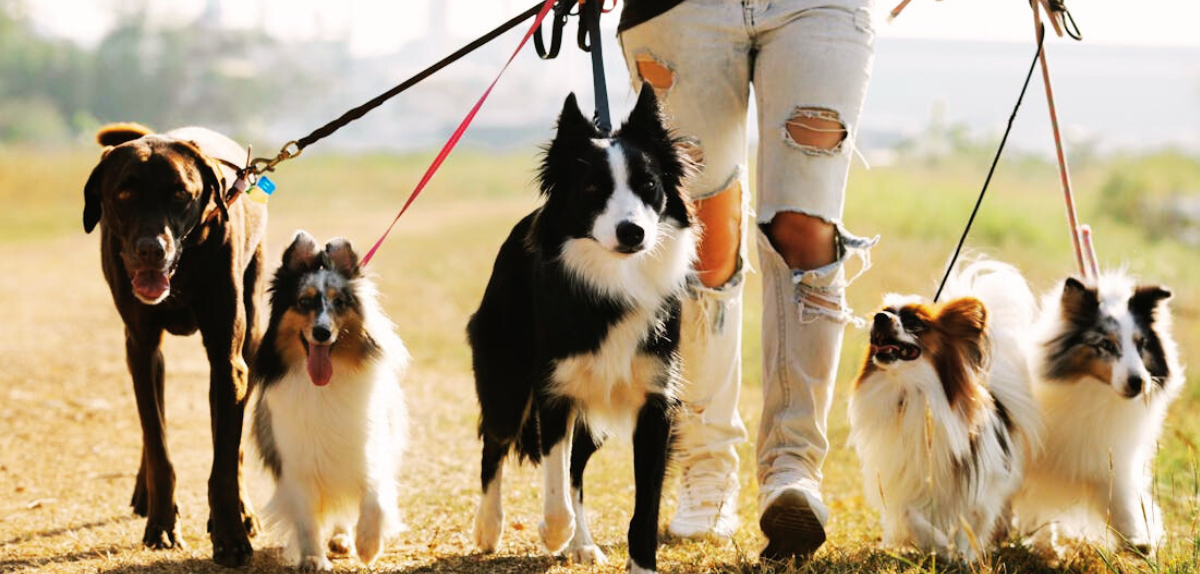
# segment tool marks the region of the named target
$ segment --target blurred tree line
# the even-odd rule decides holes
[[[144,2],[120,9],[114,26],[94,49],[86,50],[71,41],[40,36],[28,14],[26,0],[0,0],[0,143],[58,144],[90,136],[98,125],[112,121],[138,121],[158,130],[199,123],[248,140],[263,131],[269,113],[286,112],[289,89],[310,92],[318,82],[298,64],[304,59],[291,54],[275,40],[254,31],[223,29],[208,17],[180,27],[151,27]]]

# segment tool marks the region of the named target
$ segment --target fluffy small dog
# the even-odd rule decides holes
[[[1145,553],[1152,552],[1162,537],[1161,513],[1150,492],[1152,476],[1151,465],[1167,408],[1182,387],[1184,377],[1170,329],[1169,290],[1160,286],[1138,285],[1128,276],[1114,272],[1087,284],[1071,277],[1046,296],[1036,330],[1035,364],[1038,376],[1033,392],[1047,425],[1043,451],[1029,467],[1027,482],[1014,508],[1024,533],[1035,533],[1035,541],[1052,545],[1059,529],[1071,536],[1106,540],[1113,546],[1127,545]],[[1107,536],[1106,523],[1116,536]]]
[[[1034,319],[1037,302],[1017,269],[995,261],[979,261],[952,277],[945,290],[946,304],[930,304],[917,298],[888,294],[872,325],[869,354],[853,387],[850,403],[851,440],[860,458],[866,496],[881,513],[884,541],[889,546],[908,545],[973,561],[990,548],[1012,497],[1020,486],[1027,460],[1038,442],[1040,424],[1031,393],[1032,373],[1022,341]]]
[[[651,87],[643,86],[632,114],[613,136],[604,135],[581,113],[572,94],[565,102],[555,137],[545,153],[540,176],[544,204],[519,222],[501,247],[481,305],[468,324],[481,417],[483,497],[475,519],[474,541],[483,551],[495,550],[502,532],[501,475],[504,458],[514,450],[522,457],[542,464],[545,473],[544,518],[539,531],[549,552],[563,551],[579,563],[601,562],[605,556],[590,538],[582,503],[582,471],[601,439],[616,430],[632,429],[637,500],[628,532],[630,568],[634,573],[655,571],[660,494],[671,442],[676,399],[681,302],[695,255],[696,239],[691,211],[681,187],[688,163],[665,128]]]
[[[325,550],[340,554],[354,550],[365,565],[371,565],[383,549],[384,540],[398,529],[396,474],[406,438],[407,417],[400,380],[409,360],[408,352],[377,303],[374,287],[362,274],[356,254],[347,240],[333,239],[322,249],[310,235],[300,230],[287,249],[271,286],[271,316],[263,342],[254,362],[253,377],[260,390],[253,428],[262,459],[276,480],[276,492],[264,511],[286,540],[285,557],[305,571],[329,571],[332,567]]]

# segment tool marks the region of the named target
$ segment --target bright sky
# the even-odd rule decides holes
[[[428,31],[431,2],[443,3],[451,36],[474,37],[533,4],[530,0],[352,0],[334,3],[327,0],[212,0],[220,3],[224,24],[253,26],[262,21],[271,35],[283,37],[343,37],[348,30],[354,52],[360,55],[387,54]],[[886,14],[900,0],[876,0],[877,31],[881,37],[903,37],[1013,41],[1029,41],[1032,31],[1030,12],[1026,0],[913,0],[897,20],[887,23]],[[1068,4],[1088,43],[1200,46],[1200,0],[1070,0]],[[114,20],[114,7],[127,4],[121,0],[27,0],[27,6],[43,30],[91,44],[99,40]],[[166,23],[187,23],[202,13],[205,2],[182,3],[168,0],[148,0],[155,20]],[[615,25],[615,18],[609,18],[609,25]]]

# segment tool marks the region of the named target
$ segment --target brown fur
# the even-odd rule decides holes
[[[153,130],[141,124],[130,122],[123,122],[105,125],[98,132],[96,136],[97,143],[103,146],[114,146],[134,140],[153,133]]]
[[[260,334],[256,313],[263,294],[262,270],[266,216],[264,207],[245,200],[226,205],[226,193],[235,174],[212,160],[240,148],[229,139],[208,130],[189,128],[156,136],[138,124],[119,124],[102,127],[96,140],[107,147],[84,187],[83,227],[88,233],[99,224],[103,272],[125,327],[127,363],[132,377],[143,434],[143,451],[132,500],[135,512],[148,518],[142,543],[155,549],[182,545],[174,495],[176,477],[167,453],[164,397],[165,367],[160,347],[164,331],[181,336],[200,331],[210,364],[210,408],[215,455],[209,485],[209,526],[215,561],[226,566],[245,565],[253,552],[248,538],[257,531],[257,522],[242,485],[240,443],[248,377],[246,358],[253,353]],[[169,295],[154,305],[137,298],[131,279],[151,268],[169,280]],[[163,246],[161,256],[148,255],[136,246],[156,241]]]

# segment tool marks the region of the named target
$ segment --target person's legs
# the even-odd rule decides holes
[[[737,528],[736,502],[738,489],[736,445],[745,440],[745,429],[737,409],[741,367],[742,284],[745,271],[746,218],[749,196],[746,192],[746,118],[749,94],[750,48],[739,5],[721,0],[689,0],[662,15],[622,33],[621,42],[635,86],[646,80],[657,90],[673,130],[689,140],[689,153],[703,165],[700,172],[686,183],[704,230],[698,252],[697,279],[684,303],[682,338],[684,412],[677,418],[677,460],[681,469],[680,504],[668,530],[673,536],[730,538]]]
[[[776,560],[811,554],[824,542],[828,511],[820,498],[821,468],[828,446],[826,427],[845,323],[853,317],[844,302],[845,276],[843,265],[852,255],[860,255],[865,265],[872,241],[849,235],[840,223],[854,134],[869,77],[873,43],[868,0],[779,0],[753,13],[758,50],[754,72],[760,131],[758,174],[759,178],[758,249],[763,278],[763,411],[757,447],[758,462],[760,525],[769,541],[762,557]]]

